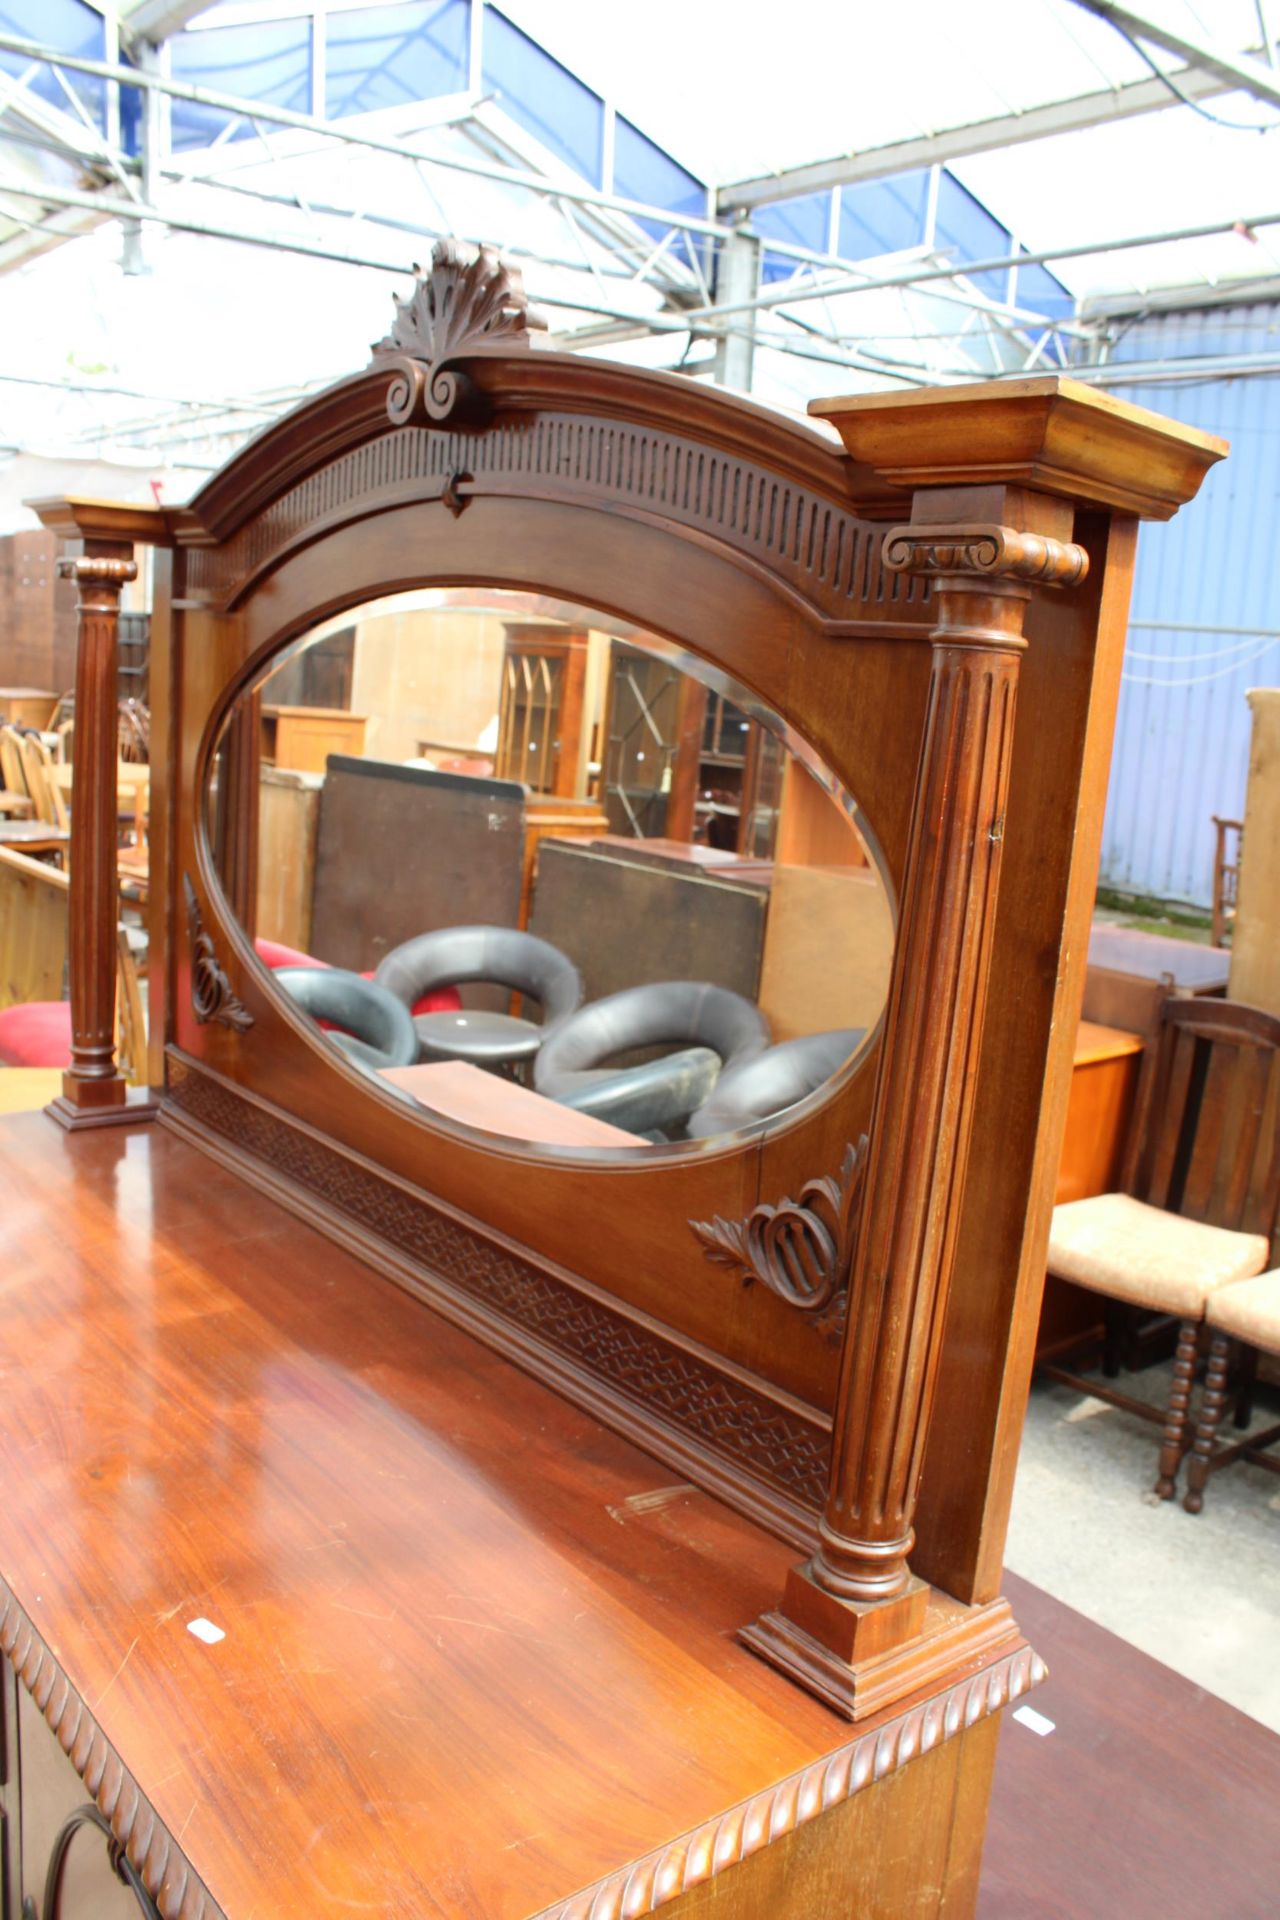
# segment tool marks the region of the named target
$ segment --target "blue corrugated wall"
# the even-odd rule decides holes
[[[1232,454],[1209,474],[1198,498],[1170,523],[1142,527],[1105,825],[1100,878],[1104,885],[1206,906],[1211,898],[1214,814],[1238,818],[1242,812],[1250,742],[1247,688],[1280,684],[1280,376],[1150,383],[1115,390],[1128,399],[1229,439]],[[1126,331],[1112,358],[1146,361],[1274,350],[1280,363],[1280,307],[1268,304],[1153,317]],[[1212,629],[1264,629],[1256,635]]]

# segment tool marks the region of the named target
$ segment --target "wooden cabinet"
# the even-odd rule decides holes
[[[367,718],[334,709],[275,706],[264,706],[261,710],[261,757],[263,762],[296,771],[324,773],[329,754],[359,756],[364,753]]]
[[[0,720],[20,727],[41,730],[48,728],[58,701],[58,696],[53,692],[27,687],[0,687]]]
[[[526,623],[507,623],[495,772],[499,779],[519,781],[536,793],[564,798],[585,796],[589,739],[585,724],[585,695],[589,644],[587,630]]]
[[[1142,1035],[1083,1020],[1078,1031],[1064,1140],[1055,1198],[1059,1204],[1116,1190],[1144,1043]]]

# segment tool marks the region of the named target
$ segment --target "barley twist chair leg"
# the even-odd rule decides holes
[[[1188,1488],[1183,1501],[1185,1511],[1196,1514],[1202,1509],[1205,1490],[1210,1471],[1214,1440],[1225,1406],[1229,1340],[1224,1333],[1214,1332],[1210,1346],[1205,1388],[1191,1456],[1188,1466]]]
[[[1160,1499],[1173,1499],[1182,1458],[1186,1450],[1190,1400],[1197,1352],[1198,1322],[1187,1319],[1181,1324],[1163,1436],[1155,1491]]]
[[[1238,1359],[1238,1371],[1239,1381],[1233,1423],[1238,1430],[1245,1430],[1249,1427],[1253,1411],[1253,1402],[1257,1371],[1258,1349],[1245,1345]]]

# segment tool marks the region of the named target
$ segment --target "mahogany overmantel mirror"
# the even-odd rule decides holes
[[[1078,1006],[1138,518],[1166,518],[1192,496],[1222,444],[1057,377],[830,401],[800,424],[689,381],[543,350],[517,278],[493,254],[442,246],[367,366],[268,429],[178,511],[50,502],[44,520],[81,543],[83,715],[113,647],[112,603],[138,542],[156,546],[151,1092],[160,1120],[568,1397],[810,1556],[744,1637],[766,1659],[854,1720],[976,1670],[992,1675],[987,1711],[1034,1677],[1035,1663],[998,1595],[1002,1551]],[[109,1044],[110,980],[84,951],[72,987],[77,1046],[60,1117],[103,1125],[127,1110]],[[102,820],[77,807],[79,911],[104,913],[89,860]]]

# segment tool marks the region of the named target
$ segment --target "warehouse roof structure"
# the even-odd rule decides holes
[[[1100,0],[990,0],[978,43],[971,18],[935,0],[909,0],[855,24],[846,6],[803,0],[786,19],[653,0],[634,21],[568,0],[410,0],[375,6],[354,0],[144,1],[115,10],[92,0],[0,0],[0,325],[5,454],[137,463],[179,497],[253,429],[351,366],[352,342],[381,331],[390,298],[441,232],[498,244],[519,265],[559,344],[716,378],[789,408],[831,388],[945,382],[1069,365],[1098,381],[1142,379],[1141,365],[1112,363],[1130,316],[1168,300],[1211,299],[1280,279],[1280,194],[1273,192],[1280,77],[1263,0],[1148,0],[1141,11]],[[1163,222],[1135,221],[1132,206],[1156,199]]]

